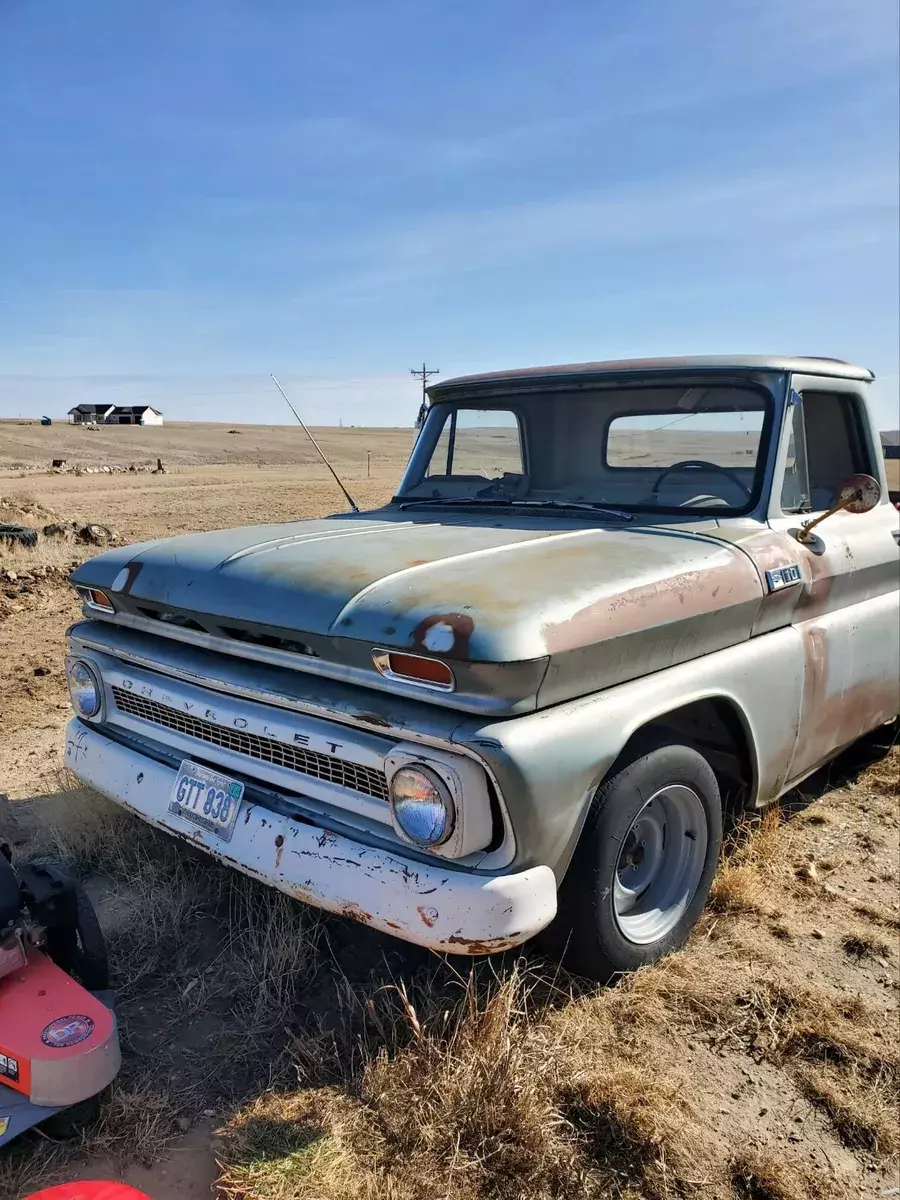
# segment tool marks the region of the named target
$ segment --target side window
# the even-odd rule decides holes
[[[524,474],[524,458],[519,420],[511,410],[460,408],[449,413],[437,441],[429,463],[426,478],[474,477],[488,481],[499,478],[506,474]]]
[[[863,434],[856,398],[849,394],[805,390],[794,409],[781,502],[784,512],[819,511],[826,509],[833,503],[840,484],[850,475],[861,472],[873,473]]]
[[[811,511],[806,453],[803,401],[798,396],[791,409],[791,419],[781,498],[781,510],[786,513],[801,513]]]

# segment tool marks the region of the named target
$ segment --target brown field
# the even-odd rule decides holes
[[[338,918],[325,918],[165,838],[67,780],[61,769],[62,730],[69,713],[62,670],[64,630],[79,612],[64,574],[88,549],[44,540],[35,552],[0,550],[0,787],[15,803],[0,806],[0,836],[20,854],[49,853],[71,859],[89,883],[110,942],[124,1054],[123,1070],[98,1122],[72,1143],[59,1143],[33,1133],[0,1154],[0,1200],[14,1200],[59,1178],[118,1177],[147,1190],[154,1200],[345,1200],[838,1200],[878,1196],[897,1184],[900,1059],[897,1040],[900,751],[877,737],[805,785],[780,812],[740,831],[719,873],[710,907],[685,951],[611,988],[593,988],[543,962],[536,952],[478,963],[446,962]],[[285,431],[232,435],[165,426],[162,430],[59,431],[96,449],[95,462],[127,462],[89,439],[134,437],[134,453],[156,458],[157,434],[172,438],[162,456],[172,473],[110,476],[0,473],[0,519],[43,525],[49,513],[112,525],[127,541],[232,524],[316,516],[345,507],[333,482],[299,445],[291,459]],[[409,444],[410,431],[331,430],[334,452],[360,502],[372,506],[392,494]],[[0,424],[0,462],[27,462],[25,440],[58,431]],[[31,456],[76,456],[63,441],[38,443]],[[212,461],[221,442],[230,448],[225,464]],[[365,478],[365,448],[377,463]]]
[[[172,422],[156,429],[133,426],[108,426],[95,429],[59,423],[49,426],[0,420],[0,470],[48,468],[52,459],[65,458],[73,465],[123,465],[153,463],[160,457],[167,468],[198,467],[223,464],[232,467],[281,466],[307,466],[320,461],[300,425],[228,425],[224,423]],[[365,475],[368,450],[373,464],[383,469],[405,461],[414,435],[410,428],[347,428],[325,427],[312,430],[327,456],[354,474]]]

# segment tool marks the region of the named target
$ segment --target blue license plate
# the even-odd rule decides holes
[[[226,842],[231,840],[244,792],[244,784],[201,765],[185,760],[180,765],[170,798],[168,809],[169,813],[201,828]]]

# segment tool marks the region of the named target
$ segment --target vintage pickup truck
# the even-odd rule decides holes
[[[429,411],[396,494],[384,508],[301,522],[184,536],[111,550],[81,565],[73,575],[86,618],[69,629],[67,673],[75,714],[66,732],[66,761],[75,775],[144,819],[299,899],[441,952],[474,955],[509,949],[544,931],[574,969],[600,979],[648,962],[683,942],[704,905],[720,851],[724,808],[769,804],[865,732],[895,719],[900,709],[897,510],[888,502],[880,443],[865,403],[871,372],[828,358],[708,357],[595,363],[512,371],[450,380],[431,387]]]

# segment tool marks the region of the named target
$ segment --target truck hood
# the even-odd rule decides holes
[[[748,637],[763,594],[760,574],[743,550],[717,539],[714,520],[690,525],[606,525],[527,514],[439,514],[422,509],[411,512],[385,510],[282,525],[259,526],[181,537],[111,550],[79,566],[72,580],[111,590],[132,613],[144,605],[384,647],[420,650],[463,662],[504,663],[581,654],[599,645],[617,645],[616,662],[627,663],[636,638],[656,643],[666,665]],[[649,645],[633,674],[656,668],[647,657]]]

